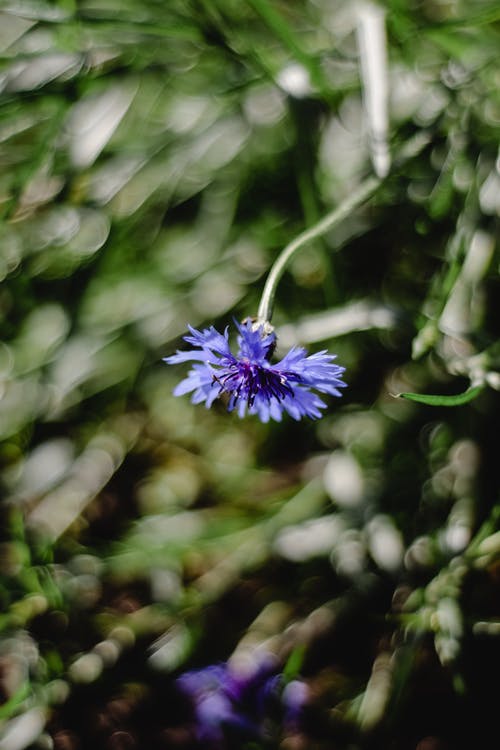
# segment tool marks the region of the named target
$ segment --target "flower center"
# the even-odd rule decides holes
[[[249,406],[252,406],[257,395],[262,395],[269,403],[273,397],[280,401],[286,397],[295,395],[289,381],[299,381],[298,375],[277,371],[270,368],[266,368],[245,358],[228,365],[228,371],[222,378],[215,377],[220,386],[220,393],[225,391],[231,394],[235,400],[242,399],[247,401]]]

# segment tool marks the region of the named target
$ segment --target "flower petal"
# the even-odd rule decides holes
[[[177,364],[189,361],[203,361],[212,360],[213,364],[219,361],[211,352],[205,352],[204,350],[198,351],[190,350],[192,351],[177,351],[176,354],[163,358],[163,361],[169,364]]]
[[[233,356],[229,347],[228,338],[228,328],[225,329],[224,334],[220,334],[213,326],[202,331],[200,331],[188,325],[191,335],[184,336],[184,340],[193,345],[199,347],[208,352],[212,352],[221,356],[232,358]]]
[[[263,336],[261,328],[254,329],[250,320],[240,325],[236,320],[235,324],[239,332],[238,340],[239,348],[237,356],[238,359],[245,358],[254,362],[259,362],[266,361],[270,351],[274,345],[277,337],[272,333]]]

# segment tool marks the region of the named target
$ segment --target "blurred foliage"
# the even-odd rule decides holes
[[[355,4],[341,0],[200,0],[11,1],[0,9],[0,280],[0,458],[3,501],[0,555],[0,748],[194,748],[172,684],[176,674],[260,646],[276,655],[291,678],[300,672],[313,697],[302,733],[270,740],[269,748],[455,748],[477,746],[495,724],[495,682],[500,642],[498,492],[498,258],[500,90],[500,11],[492,0],[386,0],[392,159],[413,135],[426,132],[430,143],[419,155],[392,171],[370,202],[296,258],[278,288],[275,318],[281,345],[319,343],[338,353],[350,386],[321,422],[268,425],[226,414],[221,404],[208,411],[170,395],[179,373],[160,362],[176,348],[187,323],[223,325],[256,312],[265,275],[281,247],[347,196],[372,171],[361,90]],[[452,408],[393,398],[401,391],[456,396],[471,387],[477,399],[457,398]]]

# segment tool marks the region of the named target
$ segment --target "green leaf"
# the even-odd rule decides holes
[[[438,395],[430,394],[404,393],[398,394],[400,397],[423,404],[435,406],[458,406],[469,402],[478,396],[484,388],[483,384],[478,386],[471,387],[462,393],[454,395]]]

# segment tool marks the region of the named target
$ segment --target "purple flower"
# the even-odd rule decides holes
[[[163,360],[168,364],[176,364],[188,361],[195,362],[187,377],[173,390],[176,397],[192,392],[192,403],[204,403],[208,409],[217,397],[225,393],[229,395],[228,410],[236,409],[239,416],[243,417],[247,413],[257,415],[262,422],[268,422],[270,418],[280,422],[284,411],[297,421],[304,417],[319,418],[326,405],[313,391],[341,397],[339,389],[347,385],[340,379],[345,369],[333,363],[335,356],[323,351],[307,356],[306,349],[294,347],[276,364],[270,362],[276,343],[276,334],[266,332],[263,326],[255,328],[250,320],[242,324],[237,323],[239,351],[234,356],[228,344],[228,328],[222,335],[213,327],[199,331],[189,326],[190,334],[183,338],[196,349],[178,353]]]
[[[303,708],[308,699],[307,685],[298,680],[285,684],[273,659],[256,660],[251,669],[240,670],[233,664],[224,663],[186,672],[177,679],[178,688],[191,702],[193,709],[194,728],[197,740],[207,748],[224,748],[226,739],[231,736],[259,739],[266,738],[270,730],[270,720],[281,718],[283,728],[288,731],[298,729]]]
[[[256,728],[253,723],[247,717],[236,710],[232,696],[232,684],[225,665],[213,665],[205,668],[190,671],[185,673],[178,678],[177,683],[181,691],[191,699],[194,710],[196,737],[201,742],[219,747],[223,745],[225,729],[229,727],[251,736],[255,734]]]

